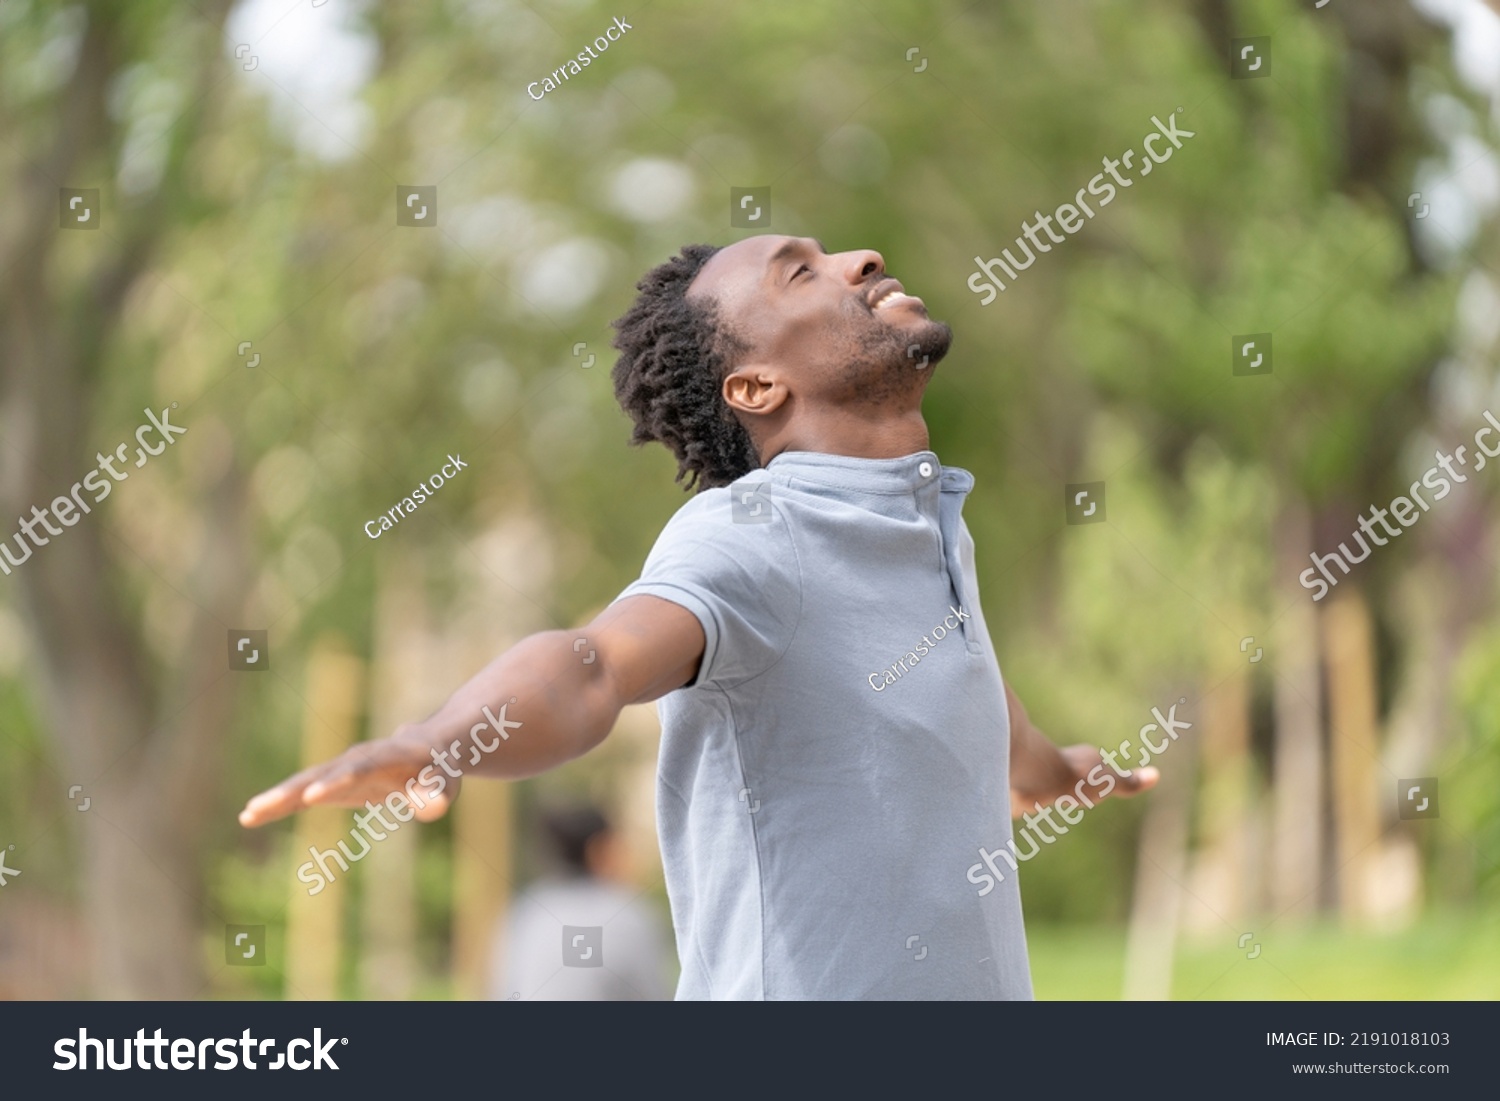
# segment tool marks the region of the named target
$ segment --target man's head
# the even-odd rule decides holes
[[[561,873],[569,877],[591,876],[596,878],[626,881],[630,878],[630,861],[628,848],[601,812],[591,804],[550,805],[541,813],[541,823],[556,866]]]
[[[784,450],[840,450],[891,418],[917,414],[928,378],[951,344],[951,329],[928,318],[925,306],[885,274],[882,256],[870,250],[829,254],[813,239],[767,235],[748,238],[723,249],[695,244],[645,276],[633,307],[615,323],[621,356],[612,373],[618,400],[636,424],[631,442],[661,441],[679,458],[678,478],[699,489],[728,484]]]

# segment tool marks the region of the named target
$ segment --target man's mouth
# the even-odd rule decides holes
[[[873,311],[881,311],[907,303],[915,303],[920,306],[924,305],[920,298],[906,294],[898,280],[886,279],[875,285],[868,294],[866,300],[868,307]]]

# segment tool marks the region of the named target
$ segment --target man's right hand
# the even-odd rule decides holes
[[[420,799],[410,800],[417,820],[427,822],[443,817],[457,795],[461,780],[434,766],[431,744],[423,737],[420,727],[404,727],[389,738],[357,744],[337,757],[296,774],[250,799],[238,817],[242,827],[255,828],[311,806],[321,805],[362,808],[368,803],[383,803],[393,793],[414,792]],[[429,783],[414,782],[425,768],[430,768]]]

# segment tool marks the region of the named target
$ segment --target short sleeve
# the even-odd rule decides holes
[[[705,633],[705,650],[696,679],[688,687],[729,688],[766,672],[789,647],[801,615],[801,567],[789,531],[770,493],[761,490],[747,505],[735,506],[737,491],[765,484],[754,475],[729,487],[703,491],[678,511],[661,534],[646,561],[639,579],[622,592],[617,600],[646,594],[678,604],[695,615]]]

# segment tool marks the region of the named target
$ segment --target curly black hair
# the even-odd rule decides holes
[[[630,309],[613,323],[617,331],[613,343],[621,354],[611,373],[617,400],[635,424],[630,443],[637,445],[656,440],[668,447],[678,460],[677,480],[687,491],[725,486],[761,465],[750,436],[723,399],[720,387],[734,357],[746,348],[718,318],[713,301],[690,302],[685,296],[689,285],[718,247],[702,244],[684,245],[680,254],[648,272],[637,285],[638,295]]]

